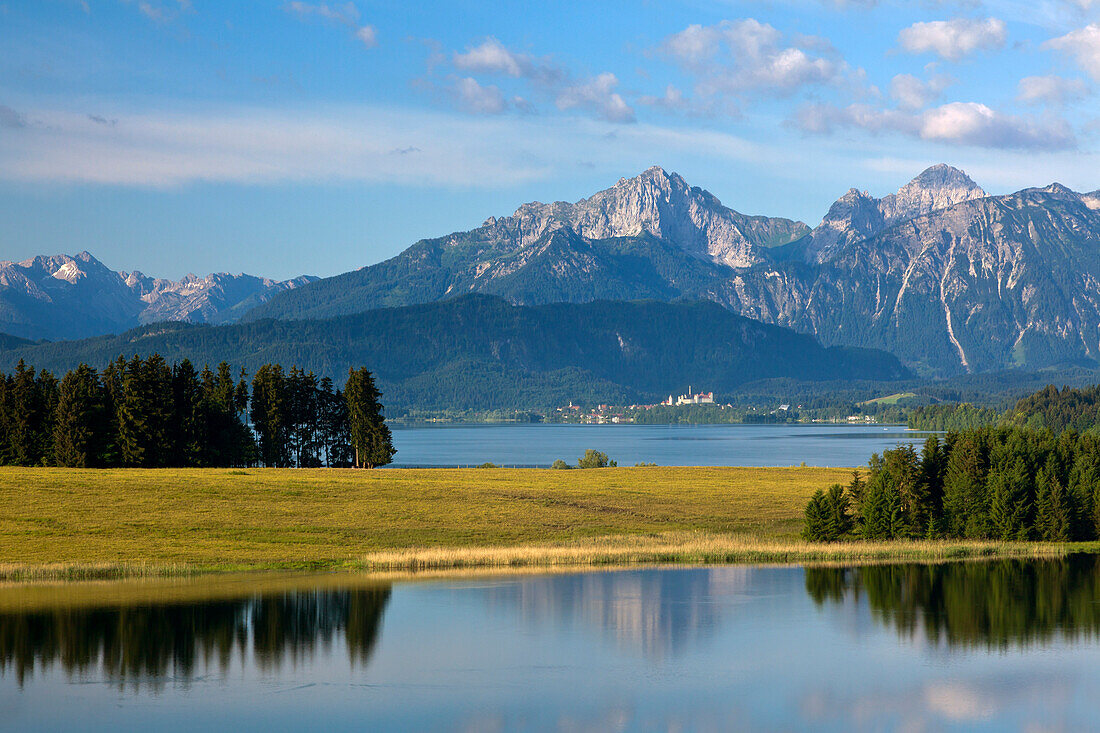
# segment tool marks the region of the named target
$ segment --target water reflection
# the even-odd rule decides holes
[[[653,571],[610,572],[540,578],[496,587],[488,596],[489,605],[517,609],[525,625],[536,630],[551,625],[558,627],[585,627],[616,641],[619,647],[639,651],[644,657],[656,660],[681,653],[690,645],[711,635],[719,624],[721,604],[714,602],[719,596],[726,604],[748,584],[753,569],[745,567],[725,567],[671,572]]]
[[[61,608],[43,611],[0,613],[0,675],[12,673],[20,686],[37,671],[43,672],[58,664],[69,676],[99,672],[118,684],[143,682],[159,688],[167,678],[186,683],[199,671],[213,666],[224,673],[233,659],[248,656],[261,671],[278,670],[284,663],[295,665],[312,657],[316,650],[329,650],[341,635],[351,663],[365,665],[373,652],[391,590],[383,589],[291,592],[224,600],[183,603],[156,603],[90,608]]]
[[[1057,639],[1090,641],[1100,636],[1100,556],[1080,555],[1063,559],[972,562],[931,565],[895,565],[854,568],[807,568],[805,579],[807,592],[819,606],[866,602],[875,620],[894,629],[904,638],[924,638],[933,644],[998,649],[1048,643]]]

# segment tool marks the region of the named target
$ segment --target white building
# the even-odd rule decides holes
[[[701,404],[714,404],[713,392],[703,392],[696,394],[692,394],[689,387],[689,394],[685,395],[680,395],[676,402],[676,405]]]

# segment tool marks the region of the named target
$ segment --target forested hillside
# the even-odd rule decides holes
[[[1049,385],[1017,401],[1013,407],[1003,412],[966,403],[930,405],[917,408],[909,414],[909,427],[923,430],[960,431],[1001,424],[1050,431],[1057,435],[1069,429],[1081,433],[1100,433],[1100,384],[1076,388],[1067,386],[1059,389],[1053,385]]]
[[[124,355],[158,353],[171,362],[188,358],[197,363],[232,362],[252,372],[268,362],[297,364],[322,376],[338,378],[353,365],[366,365],[376,374],[387,405],[394,408],[459,409],[551,407],[571,400],[623,404],[661,398],[690,384],[720,393],[755,380],[784,377],[803,381],[853,379],[893,380],[910,376],[892,355],[872,350],[823,347],[810,337],[741,317],[711,302],[603,302],[522,307],[491,296],[472,295],[442,302],[374,311],[322,321],[264,321],[216,327],[176,323],[147,326],[119,336],[17,347],[0,352],[0,369],[9,370],[21,359],[37,367],[63,372],[82,362],[102,364]]]

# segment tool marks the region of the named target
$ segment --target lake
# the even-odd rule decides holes
[[[442,730],[458,731],[815,729],[968,730],[978,727],[1042,730],[1093,728],[1100,709],[1100,562],[1094,555],[1066,559],[849,568],[737,567],[645,569],[382,584],[341,576],[173,580],[0,588],[0,714],[4,730]]]
[[[900,444],[921,444],[930,433],[909,430],[902,426],[801,424],[793,425],[629,425],[497,424],[430,424],[408,426],[396,425],[393,430],[396,466],[465,466],[491,462],[498,465],[548,466],[559,458],[574,464],[587,448],[600,449],[623,466],[644,462],[667,466],[789,466],[804,463],[813,466],[864,466],[872,455]]]

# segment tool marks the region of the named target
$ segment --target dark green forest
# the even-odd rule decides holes
[[[930,405],[916,408],[909,413],[908,422],[910,428],[922,430],[949,431],[967,430],[1000,424],[1037,429],[1048,429],[1057,434],[1069,428],[1081,433],[1100,431],[1100,386],[1093,385],[1077,388],[1066,386],[1061,389],[1049,385],[1021,399],[1003,412],[987,407],[979,407],[969,403]]]
[[[231,362],[254,372],[267,363],[307,364],[318,376],[338,379],[354,366],[369,363],[394,416],[408,409],[526,409],[555,407],[569,402],[627,404],[656,401],[678,385],[697,384],[719,393],[731,392],[743,384],[767,378],[787,378],[807,382],[855,379],[887,381],[910,376],[895,358],[881,351],[823,347],[811,337],[743,318],[711,302],[600,302],[522,307],[491,296],[471,295],[437,303],[379,310],[322,321],[262,321],[215,327],[176,323],[151,325],[116,336],[11,348],[0,351],[0,369],[11,370],[20,359],[60,373],[81,363],[104,364],[120,353],[160,353],[169,361]]]
[[[911,446],[901,446],[871,457],[866,478],[858,470],[847,487],[837,484],[815,493],[806,507],[803,537],[812,541],[834,541],[850,538],[874,539],[941,538],[1060,541],[1097,539],[1100,535],[1100,437],[1068,430],[1056,435],[1049,430],[1010,427],[986,428],[950,433],[943,439],[930,435],[919,453]]]
[[[373,376],[364,368],[349,371],[344,391],[334,387],[332,380],[294,367],[287,371],[277,364],[261,365],[249,385],[244,370],[235,372],[227,362],[197,370],[187,358],[172,365],[157,353],[147,358],[118,356],[101,373],[83,363],[58,378],[47,370],[37,371],[20,361],[11,375],[0,374],[0,465],[82,467],[224,467],[261,465],[277,467],[371,467],[389,463],[394,451]]]

